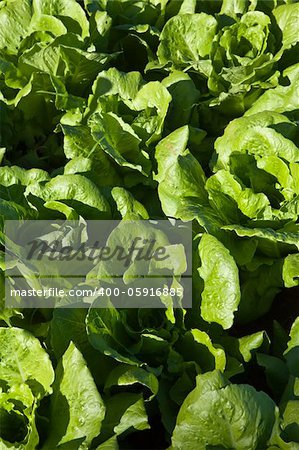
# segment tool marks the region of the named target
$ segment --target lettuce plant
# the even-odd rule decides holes
[[[299,3],[292,0],[4,0],[0,2],[0,430],[0,448],[20,450],[199,449],[272,450],[299,449],[299,337],[298,299],[299,271],[299,150],[298,146],[299,74]],[[126,239],[126,220],[166,219],[193,223],[192,308],[176,308],[165,298],[166,309],[100,308],[97,298],[90,309],[5,309],[5,252],[5,220],[93,220],[118,219],[123,225],[117,240]],[[8,243],[15,257],[11,264],[20,265],[21,251],[13,241]]]

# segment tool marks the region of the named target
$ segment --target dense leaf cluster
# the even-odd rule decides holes
[[[299,332],[298,303],[299,263],[299,150],[298,146],[299,74],[299,3],[291,0],[1,0],[0,7],[0,239],[4,244],[3,224],[7,219],[125,219],[170,218],[193,221],[193,309],[98,309],[75,309],[1,310],[0,347],[0,449],[31,450],[88,450],[144,449],[201,450],[207,449],[268,450],[299,448]],[[0,297],[3,305],[5,260],[2,246],[0,250]]]

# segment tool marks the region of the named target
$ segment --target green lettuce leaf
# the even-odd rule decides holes
[[[200,61],[205,59],[209,55],[214,37],[217,29],[217,22],[214,17],[201,12],[200,14],[180,14],[170,19],[164,27],[160,37],[160,44],[157,53],[160,63],[165,64],[169,62],[177,69],[193,67],[196,68],[200,67]],[[197,30],[194,34],[194,29]]]
[[[202,293],[201,312],[203,319],[209,322],[214,322],[218,323],[225,329],[232,327],[234,316],[234,312],[237,310],[240,299],[240,294],[238,268],[233,258],[223,244],[214,237],[204,233],[199,244],[199,253],[201,261],[201,266],[198,270],[201,277],[204,281],[204,289]]]
[[[197,377],[197,386],[186,398],[180,409],[172,438],[172,449],[204,449],[208,447],[243,449],[256,449],[265,447],[270,437],[275,420],[275,404],[264,392],[257,392],[252,386],[230,384],[217,372],[208,372]]]
[[[6,382],[8,386],[12,387],[24,384],[29,386],[34,396],[40,398],[52,392],[51,386],[54,380],[54,374],[49,356],[43,348],[38,340],[27,331],[17,328],[0,328],[0,338],[1,342],[0,359],[0,379]],[[34,364],[38,361],[38,365]]]
[[[188,127],[184,126],[175,131],[162,140],[157,146],[155,155],[158,163],[158,172],[156,178],[159,183],[158,192],[164,213],[168,216],[184,219],[187,217],[189,206],[201,204],[202,205],[207,204],[207,194],[204,188],[205,182],[205,175],[200,165],[187,148],[189,133]]]
[[[57,367],[50,408],[51,414],[51,425],[50,432],[44,447],[46,449],[51,449],[57,446],[68,449],[77,449],[82,448],[82,445],[88,448],[93,438],[99,434],[101,426],[105,413],[105,406],[84,359],[79,351],[72,342],[62,357]],[[84,380],[84,384],[82,386],[82,380]]]

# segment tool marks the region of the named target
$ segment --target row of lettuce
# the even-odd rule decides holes
[[[237,449],[299,449],[299,322],[294,301],[289,330],[279,321],[262,322],[283,288],[297,288],[299,276],[299,165],[298,130],[299,88],[298,38],[299,4],[294,2],[249,0],[213,2],[186,0],[115,1],[105,0],[78,2],[71,0],[14,0],[0,4],[0,240],[4,244],[3,221],[13,219],[116,219],[131,220],[165,218],[193,221],[193,309],[123,310],[96,308],[25,311],[2,308],[0,335],[0,382],[1,448],[53,450],[141,448],[137,439],[155,439],[153,446],[180,449],[232,448]],[[0,252],[0,291],[3,307],[5,261],[3,246]]]

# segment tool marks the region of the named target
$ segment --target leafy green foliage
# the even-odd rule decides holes
[[[219,449],[254,450],[299,449],[299,324],[298,320],[299,179],[298,116],[299,106],[299,2],[290,0],[1,0],[0,5],[0,415],[0,448],[20,450],[82,450],[153,449],[190,450]],[[5,309],[4,272],[8,268],[4,252],[4,223],[10,219],[123,220],[110,237],[112,243],[129,243],[131,235],[127,220],[139,220],[141,235],[148,236],[143,219],[161,219],[193,222],[193,284],[191,309],[176,308],[164,297],[165,309],[130,309],[98,308],[98,298],[90,309]],[[13,241],[7,243],[16,255],[10,264],[22,267],[22,252]],[[109,263],[97,265],[88,276],[111,273]],[[132,265],[125,275],[127,283],[139,268]],[[168,270],[184,270],[178,259]],[[162,233],[156,239],[168,246]]]
[[[173,448],[195,447],[202,448],[207,448],[208,446],[239,449],[263,448],[270,437],[275,420],[275,403],[264,393],[255,391],[250,385],[230,385],[217,371],[198,376],[196,388],[186,397],[179,412],[173,435]]]

